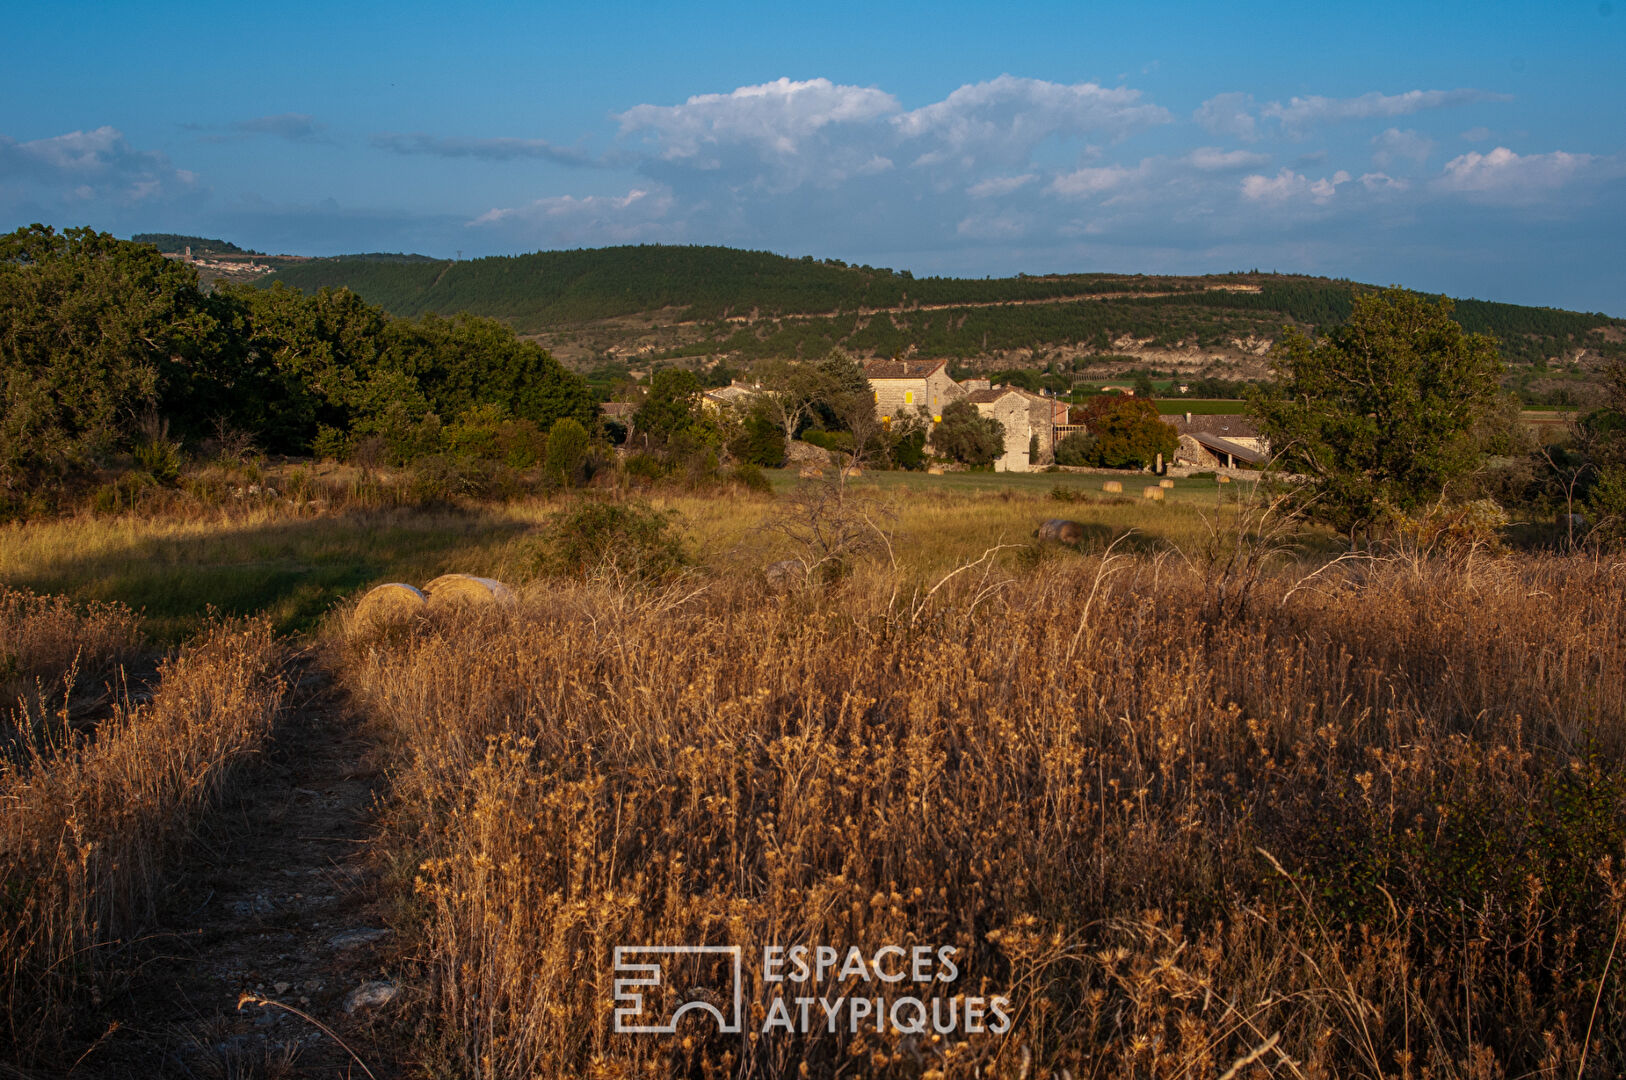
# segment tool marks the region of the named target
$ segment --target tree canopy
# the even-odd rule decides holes
[[[1161,419],[1155,402],[1142,398],[1112,394],[1093,397],[1077,412],[1088,433],[1087,439],[1074,439],[1065,452],[1069,460],[1061,463],[1113,468],[1136,468],[1154,464],[1159,453],[1170,458],[1178,446],[1178,432]]]
[[[1272,354],[1279,385],[1253,396],[1253,408],[1282,470],[1307,479],[1314,515],[1341,529],[1351,530],[1372,522],[1388,507],[1408,513],[1439,497],[1448,483],[1469,471],[1478,457],[1474,426],[1496,392],[1502,368],[1495,340],[1484,334],[1467,334],[1453,318],[1450,299],[1431,300],[1398,287],[1356,297],[1349,321],[1318,340],[1289,328]]]
[[[521,341],[501,322],[469,316],[399,320],[344,289],[305,294],[286,288],[260,289],[227,285],[205,292],[191,266],[163,258],[155,248],[84,229],[56,230],[38,224],[0,237],[0,496],[67,482],[133,446],[143,422],[163,422],[177,439],[198,439],[221,423],[251,434],[263,450],[306,454],[324,432],[365,434],[488,406],[545,430],[565,416],[590,427],[597,413],[588,387],[535,344]]]

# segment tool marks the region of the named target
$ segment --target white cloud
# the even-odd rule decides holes
[[[1401,130],[1391,127],[1372,139],[1371,144],[1374,148],[1372,156],[1373,163],[1380,168],[1386,168],[1401,158],[1420,163],[1427,159],[1435,147],[1435,142],[1413,130]]]
[[[715,163],[714,149],[727,145],[750,145],[765,155],[793,156],[808,148],[810,138],[830,127],[869,123],[896,113],[900,107],[895,97],[879,89],[835,84],[823,77],[801,82],[781,78],[771,83],[741,87],[727,94],[695,95],[679,106],[638,105],[617,116],[623,134],[642,133],[655,140],[660,156],[669,160],[687,160],[702,167]]]
[[[1242,150],[1225,151],[1215,147],[1200,147],[1190,151],[1183,159],[1194,168],[1206,172],[1216,172],[1247,168],[1260,168],[1270,163],[1270,155]]]
[[[1382,172],[1370,172],[1359,177],[1359,182],[1367,192],[1402,192],[1408,190],[1411,186],[1409,181],[1392,177]]]
[[[122,204],[144,203],[195,191],[197,175],[174,167],[162,153],[135,149],[117,128],[105,126],[89,131],[80,130],[23,143],[0,135],[0,179],[13,180],[23,198],[33,201],[106,202]]]
[[[1309,200],[1323,206],[1333,198],[1339,186],[1352,180],[1350,174],[1342,169],[1330,176],[1313,180],[1284,166],[1274,178],[1256,174],[1244,178],[1240,187],[1244,198],[1258,202],[1279,203]]]
[[[500,227],[509,235],[543,238],[552,243],[568,243],[589,240],[594,242],[621,243],[674,238],[674,226],[665,221],[674,206],[674,199],[669,192],[633,189],[623,196],[558,196],[542,198],[520,207],[491,209],[466,223],[471,227]]]
[[[1172,118],[1164,107],[1142,102],[1140,91],[1127,88],[1106,88],[1091,82],[1067,85],[1005,74],[986,82],[963,85],[942,101],[895,117],[891,123],[902,136],[924,146],[917,163],[928,164],[958,159],[967,166],[983,163],[1008,165],[1024,163],[1037,145],[1052,136],[1075,137],[1096,134],[1121,137],[1134,130],[1169,122]]]
[[[1285,105],[1275,101],[1264,107],[1262,115],[1279,120],[1285,130],[1295,132],[1316,124],[1350,120],[1397,117],[1431,109],[1479,103],[1512,101],[1512,96],[1468,88],[1451,90],[1414,90],[1394,95],[1372,92],[1352,98],[1331,98],[1320,96],[1294,97]]]
[[[1119,165],[1101,167],[1086,167],[1056,177],[1045,190],[1062,198],[1075,199],[1087,198],[1113,191],[1138,172]]]
[[[1480,124],[1459,134],[1459,139],[1470,142],[1483,142],[1493,140],[1496,136],[1492,130]]]
[[[877,88],[840,85],[823,78],[801,81],[783,79],[722,94],[699,95],[673,106],[639,105],[618,115],[622,136],[640,138],[650,151],[645,171],[679,187],[679,174],[719,173],[730,186],[764,188],[778,193],[805,185],[830,188],[854,177],[878,175],[902,162],[931,170],[936,182],[974,184],[1016,174],[1030,164],[1034,149],[1047,140],[1098,136],[1110,140],[1172,119],[1165,108],[1143,101],[1139,90],[1103,87],[1094,83],[1064,84],[1004,75],[988,81],[963,85],[938,102],[905,112],[893,95]]]
[[[1253,113],[1254,103],[1251,95],[1235,92],[1218,94],[1204,102],[1193,114],[1193,118],[1209,132],[1219,135],[1229,135],[1245,141],[1254,141],[1258,136],[1256,119]]]
[[[1573,154],[1561,151],[1542,154],[1520,155],[1505,147],[1498,147],[1487,153],[1469,152],[1447,162],[1435,185],[1439,190],[1470,195],[1497,202],[1524,203],[1542,200],[1558,190],[1580,182],[1608,179],[1626,175],[1622,161],[1585,154]]]
[[[975,198],[984,198],[1004,196],[1016,191],[1029,184],[1038,178],[1036,173],[1025,173],[1020,175],[995,177],[974,184],[967,188],[967,193]]]

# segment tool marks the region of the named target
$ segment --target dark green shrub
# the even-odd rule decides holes
[[[545,469],[551,481],[573,487],[585,480],[585,468],[589,439],[586,429],[576,420],[566,417],[555,422],[547,439]]]
[[[990,466],[1004,451],[1004,428],[998,420],[982,416],[972,404],[963,400],[954,402],[943,409],[941,422],[936,425],[931,437],[931,443],[935,453],[974,468]]]
[[[753,466],[772,468],[783,468],[788,456],[783,429],[770,417],[763,412],[754,411],[746,418],[739,435],[729,444],[729,451],[740,462]]]
[[[731,478],[733,482],[749,490],[761,493],[771,493],[773,489],[771,481],[763,472],[761,468],[753,464],[742,463],[735,466],[731,473]]]
[[[643,453],[635,453],[627,456],[623,463],[623,470],[629,480],[647,485],[658,483],[670,474],[670,468],[654,455]]]
[[[583,579],[605,577],[621,582],[660,583],[679,575],[691,562],[677,529],[675,515],[655,509],[640,501],[615,502],[581,497],[552,517],[542,528],[534,567],[543,575]]]
[[[1056,464],[1066,466],[1088,466],[1094,462],[1095,440],[1094,436],[1084,431],[1070,432],[1058,442],[1055,452]]]

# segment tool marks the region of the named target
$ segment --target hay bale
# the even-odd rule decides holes
[[[394,582],[380,585],[367,592],[358,603],[353,617],[356,627],[369,629],[401,624],[424,613],[427,607],[427,598],[423,592],[410,584]]]
[[[800,478],[819,478],[823,476],[823,470],[816,467],[803,467],[799,472]]]
[[[1109,480],[1102,483],[1102,491],[1110,493],[1121,493],[1124,487],[1120,481],[1113,480]]]
[[[424,587],[430,609],[442,609],[452,606],[483,606],[512,603],[514,597],[513,592],[501,582],[493,579],[458,573],[439,576]]]
[[[1160,479],[1159,486],[1164,489],[1171,489],[1175,487],[1175,481],[1170,478]]]
[[[945,470],[940,466],[934,465],[928,467],[927,471],[928,475],[932,475],[937,476],[944,475]]]
[[[1222,484],[1227,484],[1232,482],[1231,476],[1224,474],[1218,474],[1217,479],[1217,483]]]
[[[1143,490],[1143,498],[1148,500],[1159,501],[1163,501],[1165,496],[1164,488],[1160,486],[1146,486]]]

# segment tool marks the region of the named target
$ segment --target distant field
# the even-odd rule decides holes
[[[539,499],[463,511],[392,510],[305,516],[270,510],[204,521],[83,517],[0,529],[0,583],[84,601],[118,601],[144,613],[149,636],[175,642],[194,632],[210,608],[235,616],[265,612],[281,634],[310,632],[333,606],[375,584],[397,580],[417,584],[453,570],[520,581],[532,574],[529,532],[561,505],[558,500]],[[998,543],[1027,544],[1038,521],[1055,516],[1084,521],[1107,540],[1134,529],[1142,544],[1195,544],[1204,533],[1202,514],[1249,485],[1178,479],[1163,503],[1144,501],[1140,489],[1155,478],[1130,474],[870,473],[851,482],[853,493],[874,500],[879,519],[898,536],[900,565],[922,575],[946,570]],[[655,495],[653,503],[677,512],[696,555],[707,565],[748,572],[793,552],[768,526],[784,500],[735,494]],[[794,471],[769,471],[780,496],[800,482]],[[1124,482],[1124,497],[1103,495],[1099,487],[1109,477]],[[1052,498],[1056,489],[1079,497],[1077,502]]]

